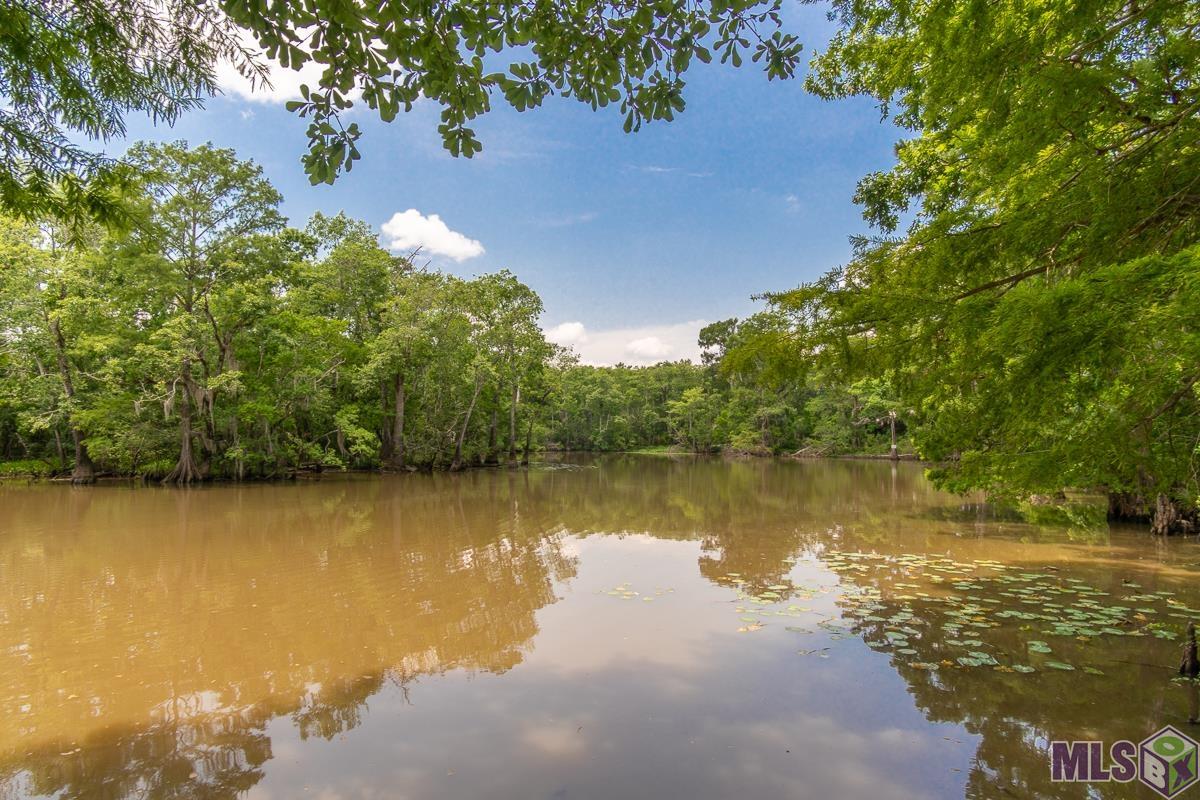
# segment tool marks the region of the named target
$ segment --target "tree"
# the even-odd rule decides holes
[[[667,409],[677,440],[694,452],[710,451],[714,445],[712,433],[717,412],[716,399],[713,395],[706,393],[702,387],[696,386],[685,390],[678,399],[668,403]]]
[[[872,0],[838,0],[834,7],[843,27],[816,62],[808,86],[822,96],[871,95],[906,129],[895,169],[864,178],[855,197],[883,237],[857,240],[854,260],[816,283],[774,296],[775,307],[794,315],[796,344],[805,357],[853,375],[888,375],[918,418],[917,442],[924,456],[946,463],[937,475],[943,486],[1021,496],[1075,486],[1109,491],[1118,514],[1155,517],[1154,530],[1181,529],[1198,496],[1195,441],[1200,434],[1195,299],[1200,223],[1200,43],[1195,4],[1155,0],[1136,4],[1114,1],[974,4],[961,0],[917,7]],[[912,220],[903,235],[894,235],[904,218]]]
[[[246,283],[264,278],[266,295],[271,295],[271,263],[254,263],[254,255],[264,252],[266,241],[263,237],[247,248],[247,239],[278,232],[284,223],[276,208],[282,199],[255,164],[239,161],[233,152],[205,145],[192,149],[182,142],[165,145],[138,145],[131,149],[130,161],[138,167],[145,204],[136,213],[133,235],[123,244],[131,268],[145,287],[146,312],[159,323],[154,342],[167,373],[159,376],[158,390],[168,414],[178,416],[180,457],[163,481],[185,484],[205,477],[218,450],[214,409],[219,391],[236,379],[237,363],[232,340],[265,308],[243,306],[234,314],[219,313],[245,298]],[[197,462],[193,448],[198,437],[203,459]],[[239,284],[237,299],[226,293],[232,283]]]
[[[394,467],[401,469],[407,467],[406,424],[407,403],[419,374],[428,370],[431,361],[439,356],[439,348],[445,348],[451,339],[446,334],[448,326],[453,326],[460,311],[453,306],[450,290],[452,282],[439,273],[414,273],[406,278],[385,307],[381,332],[368,346],[368,361],[362,372],[375,385],[383,387],[392,386],[393,405],[388,439],[390,446],[386,460]]]
[[[359,157],[356,145],[360,132],[355,122],[343,127],[339,115],[354,104],[353,91],[386,122],[424,96],[442,106],[440,133],[450,153],[469,157],[482,148],[468,122],[491,109],[491,93],[498,89],[510,105],[520,111],[539,106],[547,95],[559,93],[598,108],[619,103],[627,132],[650,120],[670,119],[684,108],[682,76],[695,58],[707,63],[714,48],[724,60],[740,66],[744,52],[763,65],[769,78],[792,77],[802,49],[796,37],[779,31],[781,1],[733,3],[659,4],[604,2],[583,9],[560,2],[499,6],[473,0],[442,4],[399,3],[352,7],[316,0],[253,7],[227,0],[220,4],[232,20],[255,37],[270,56],[295,69],[311,61],[325,67],[317,87],[305,87],[302,98],[288,107],[312,121],[308,129],[310,149],[303,162],[312,182],[330,182]],[[515,51],[520,60],[497,72],[490,62],[506,51]]]
[[[76,227],[95,219],[119,223],[124,216],[120,197],[131,177],[113,160],[79,145],[77,134],[101,141],[124,135],[126,114],[141,113],[168,124],[218,90],[214,68],[224,59],[255,81],[265,77],[265,67],[240,41],[237,31],[214,4],[189,0],[17,0],[0,4],[0,90],[6,100],[0,118],[0,209],[30,219],[54,218]]]
[[[537,322],[544,309],[540,298],[527,286],[518,281],[512,272],[506,271],[482,277],[476,280],[478,304],[474,312],[484,325],[481,343],[487,352],[499,389],[507,391],[509,402],[508,460],[515,463],[517,442],[517,419],[522,385],[549,356],[550,351]]]
[[[232,0],[15,0],[0,6],[0,90],[7,102],[0,114],[0,210],[28,218],[53,217],[77,223],[95,218],[119,223],[124,215],[120,199],[132,177],[119,163],[75,143],[76,134],[103,140],[124,135],[126,114],[143,113],[168,125],[218,91],[216,68],[226,61],[255,83],[268,81],[267,59],[291,70],[313,62],[324,68],[317,86],[306,86],[290,108],[310,121],[304,167],[313,183],[330,182],[358,158],[358,123],[342,124],[341,115],[360,101],[388,122],[423,96],[443,107],[439,132],[451,153],[470,157],[483,147],[467,123],[490,109],[493,91],[518,111],[538,106],[551,93],[575,98],[596,108],[619,103],[629,131],[650,120],[669,120],[684,108],[683,77],[694,59],[710,62],[713,50],[737,67],[746,53],[773,78],[792,77],[802,49],[795,36],[779,31],[781,0],[663,4],[606,2],[583,9],[561,1],[530,5],[499,5],[472,0],[449,3],[344,4],[325,0],[250,5]],[[518,59],[500,71],[491,63],[508,50]]]
[[[0,219],[0,259],[6,267],[0,272],[0,314],[11,358],[7,384],[23,395],[30,414],[26,423],[31,430],[52,429],[61,462],[63,458],[58,429],[61,424],[69,430],[73,448],[72,482],[84,484],[95,482],[95,469],[87,447],[79,412],[79,391],[82,387],[77,360],[84,354],[79,339],[87,335],[90,323],[96,323],[97,309],[104,302],[93,294],[86,253],[63,245],[62,231],[52,226],[40,227],[9,219]]]

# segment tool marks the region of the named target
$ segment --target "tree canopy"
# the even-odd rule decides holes
[[[947,464],[936,474],[947,487],[1023,495],[1072,487],[1104,488],[1114,495],[1114,510],[1149,516],[1152,505],[1194,504],[1200,490],[1197,467],[1200,420],[1196,289],[1200,266],[1200,86],[1197,82],[1200,12],[1195,4],[1161,0],[1028,3],[1023,0],[981,4],[958,0],[929,4],[839,0],[833,4],[842,29],[816,60],[807,84],[822,97],[866,95],[877,99],[906,133],[893,170],[864,177],[855,197],[880,235],[857,241],[854,259],[813,284],[771,296],[775,306],[796,318],[794,357],[822,362],[845,375],[889,375],[922,421],[915,436],[923,455]]]
[[[304,231],[289,227],[277,210],[281,197],[255,166],[225,149],[181,143],[132,147],[139,181],[131,229],[65,243],[54,228],[5,218],[0,230],[0,438],[5,455],[47,459],[85,483],[99,471],[189,483],[211,477],[246,478],[288,474],[302,468],[445,466],[527,457],[536,415],[547,394],[531,394],[556,353],[536,325],[542,302],[508,271],[466,280],[415,268],[409,259],[382,250],[368,225],[343,216],[316,215]]]
[[[22,461],[4,469],[68,473],[77,482],[91,482],[98,474],[129,475],[183,485],[212,478],[247,479],[291,475],[300,470],[446,468],[526,462],[538,448],[613,450],[668,446],[697,453],[726,449],[747,453],[883,451],[890,435],[886,412],[890,387],[875,380],[842,387],[804,369],[763,357],[764,341],[787,341],[787,315],[771,313],[713,324],[701,332],[707,363],[674,362],[644,368],[584,366],[545,338],[538,322],[544,308],[538,294],[506,270],[467,279],[416,267],[410,257],[383,249],[370,225],[342,214],[315,214],[302,229],[291,227],[279,212],[282,197],[255,165],[228,149],[175,143],[133,145],[129,155],[137,180],[126,203],[131,223],[124,231],[90,227],[80,236],[69,236],[57,225],[0,218],[0,459]]]
[[[389,122],[423,96],[442,107],[439,131],[450,153],[470,157],[484,146],[467,123],[490,110],[494,94],[519,111],[539,106],[548,95],[559,94],[599,108],[619,104],[627,132],[650,120],[669,120],[684,109],[684,76],[695,60],[742,63],[744,57],[760,63],[770,79],[792,77],[802,48],[796,37],[779,29],[781,0],[720,0],[648,3],[617,0],[580,5],[558,1],[530,4],[499,4],[475,0],[435,3],[354,4],[331,0],[248,4],[231,0],[17,0],[0,5],[0,93],[6,100],[0,111],[0,210],[31,219],[53,217],[80,223],[93,219],[121,222],[120,198],[128,176],[119,163],[77,142],[79,135],[98,141],[122,137],[127,114],[143,113],[168,124],[218,91],[217,66],[228,62],[256,85],[269,80],[269,62],[294,71],[311,62],[323,67],[320,79],[288,107],[310,121],[304,167],[313,183],[330,183],[359,157],[357,123],[342,124],[342,114],[359,102]]]
[[[51,217],[81,225],[94,219],[118,223],[122,218],[120,201],[128,176],[113,160],[77,142],[80,135],[100,141],[123,137],[128,113],[146,114],[155,122],[171,123],[219,90],[215,73],[218,62],[225,61],[256,82],[266,77],[265,64],[244,45],[236,30],[214,4],[179,0],[18,0],[0,5],[0,83],[0,209],[32,219]]]

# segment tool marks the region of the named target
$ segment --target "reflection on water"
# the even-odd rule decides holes
[[[917,602],[912,656],[896,654],[884,627],[847,614],[847,590],[878,592],[885,618],[919,577],[898,567],[832,572],[827,555],[838,552],[915,553],[1045,568],[1119,595],[1126,583],[1198,603],[1196,545],[1103,528],[1041,527],[930,490],[916,465],[873,462],[787,463],[622,456],[524,471],[339,478],[295,485],[219,486],[193,490],[0,486],[0,797],[333,797],[1084,797],[1083,788],[1051,784],[1044,753],[1047,740],[1136,738],[1195,716],[1196,690],[1168,683],[1179,643],[1147,636],[1056,642],[1056,651],[1103,666],[1103,676],[912,667],[946,658],[948,635]],[[771,619],[743,634],[731,574],[749,594],[777,585],[820,585],[802,612],[843,624],[852,636]],[[1096,787],[1101,796],[1127,796],[1128,786]],[[1016,625],[998,632],[1021,647]]]

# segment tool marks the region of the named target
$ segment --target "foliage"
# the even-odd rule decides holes
[[[23,460],[0,461],[0,478],[11,477],[46,477],[53,474],[54,468],[50,463],[40,459],[25,459]]]
[[[317,86],[306,86],[288,108],[311,119],[305,169],[313,183],[330,182],[357,159],[358,124],[341,125],[340,116],[360,100],[387,122],[425,96],[442,107],[440,133],[450,153],[470,157],[483,147],[467,123],[490,110],[493,91],[519,111],[539,106],[548,95],[561,94],[597,108],[619,103],[627,133],[652,120],[669,120],[684,109],[683,76],[695,59],[708,63],[714,52],[739,67],[745,53],[762,65],[770,79],[793,76],[801,48],[796,36],[779,31],[781,0],[735,2],[667,3],[602,2],[580,7],[560,2],[500,5],[473,1],[438,4],[403,2],[350,6],[328,0],[312,0],[256,6],[225,0],[220,4],[232,20],[259,41],[267,55],[294,69],[312,61],[324,68]],[[507,52],[518,59],[499,71],[493,62]]]
[[[668,404],[687,390],[698,385],[701,379],[699,369],[687,362],[675,362],[646,367],[573,365],[557,374],[558,385],[554,402],[554,415],[548,435],[550,442],[560,448],[572,450],[627,450],[649,445],[664,445],[672,442],[671,425],[666,412]]]
[[[443,466],[528,458],[535,422],[550,395],[543,374],[559,356],[537,328],[542,302],[508,271],[466,280],[420,269],[381,248],[367,225],[342,216],[315,216],[305,231],[288,228],[278,211],[279,195],[256,167],[227,150],[178,144],[134,146],[141,192],[129,203],[137,222],[130,229],[64,245],[51,227],[0,219],[0,426],[4,457],[49,457],[62,468],[74,461],[77,478],[91,480],[93,458],[101,470],[187,483],[211,477],[271,477],[307,468]],[[72,460],[64,442],[77,435],[79,444]]]
[[[0,92],[5,100],[0,116],[0,208],[33,219],[53,217],[77,226],[95,219],[122,222],[121,193],[129,177],[115,162],[78,144],[79,134],[98,141],[119,137],[125,133],[125,115],[144,112],[154,121],[172,123],[184,112],[200,105],[202,98],[218,91],[214,68],[224,59],[249,78],[262,79],[266,70],[242,44],[235,29],[213,4],[184,0],[17,0],[0,5]]]
[[[703,366],[680,360],[647,367],[599,367],[574,365],[558,372],[558,385],[547,440],[554,447],[577,450],[636,450],[669,446],[691,452],[725,451],[762,455],[786,453],[836,454],[887,453],[890,442],[892,413],[896,413],[898,441],[906,444],[907,414],[901,411],[890,386],[884,379],[866,379],[843,385],[833,376],[809,373],[789,349],[786,320],[771,311],[742,321],[733,319],[715,323],[700,331]]]
[[[302,230],[288,227],[278,208],[282,199],[256,166],[226,149],[177,143],[132,146],[129,161],[137,166],[137,191],[124,202],[134,223],[126,230],[64,238],[60,226],[0,219],[0,457],[45,458],[80,482],[94,481],[96,471],[144,476],[182,484],[217,477],[240,479],[285,475],[301,469],[442,467],[527,460],[536,447],[622,451],[647,447],[767,454],[809,449],[821,453],[882,452],[886,445],[884,418],[895,405],[887,382],[871,379],[843,385],[796,362],[787,315],[773,311],[714,324],[700,333],[704,365],[683,361],[646,367],[590,367],[546,341],[538,324],[542,300],[509,271],[465,279],[421,269],[382,248],[370,226],[342,215],[315,215]]]
[[[833,4],[842,28],[814,63],[808,86],[823,97],[873,96],[905,131],[895,168],[863,179],[856,198],[883,237],[858,240],[854,260],[815,283],[772,296],[774,311],[788,316],[798,358],[850,382],[861,376],[885,376],[919,421],[914,438],[923,456],[946,463],[935,475],[944,486],[1020,496],[1074,487],[1108,489],[1122,512],[1148,516],[1155,498],[1192,506],[1200,495],[1196,442],[1200,440],[1196,279],[1200,258],[1200,117],[1198,12],[1195,4],[1156,0],[1132,5],[1121,0],[971,3],[962,0],[918,6],[866,0],[838,0]]]
[[[604,2],[584,8],[562,2],[521,5],[477,2],[350,4],[328,0],[248,4],[231,0],[17,0],[0,5],[0,92],[6,100],[0,112],[0,211],[30,219],[56,218],[75,226],[93,220],[127,224],[120,200],[132,175],[122,165],[77,143],[81,135],[99,141],[124,135],[126,114],[139,113],[169,124],[219,90],[215,70],[227,62],[256,85],[268,81],[267,59],[293,71],[313,62],[323,68],[316,86],[305,85],[289,108],[310,121],[304,167],[313,183],[331,182],[358,159],[359,124],[342,125],[342,115],[361,102],[389,122],[423,96],[442,106],[439,131],[449,152],[469,157],[483,147],[468,123],[490,109],[493,92],[519,111],[538,106],[551,94],[573,97],[596,108],[619,103],[627,132],[650,120],[669,120],[684,109],[684,75],[695,59],[708,63],[714,52],[737,67],[746,55],[763,67],[769,79],[792,77],[802,48],[795,36],[780,31],[781,0],[663,4]],[[503,68],[493,63],[505,53],[517,59]]]

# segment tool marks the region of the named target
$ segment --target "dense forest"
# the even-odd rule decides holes
[[[756,317],[741,323],[732,319],[703,328],[700,341],[708,345],[702,366],[683,361],[644,367],[602,367],[574,366],[557,372],[553,400],[547,411],[547,444],[569,450],[630,450],[667,446],[685,452],[721,452],[737,455],[779,455],[821,456],[854,454],[901,455],[901,449],[909,450],[906,419],[885,382],[869,378],[844,385],[799,371],[781,376],[761,370],[759,340],[738,338],[738,329],[753,327]],[[715,341],[717,334],[724,334],[730,341]]]
[[[127,112],[170,122],[218,90],[215,66],[225,61],[254,81],[268,77],[264,54],[287,68],[315,64],[321,75],[289,109],[310,122],[303,166],[313,183],[330,183],[359,160],[360,129],[343,114],[364,105],[386,123],[423,96],[441,109],[439,133],[448,152],[469,158],[484,146],[468,123],[501,102],[525,112],[556,94],[619,111],[628,132],[684,111],[685,73],[697,63],[755,63],[772,80],[802,74],[800,39],[784,30],[780,2],[595,3],[590,14],[553,2],[522,6],[473,2],[355,7],[319,0],[263,6],[171,0],[165,14],[136,0],[47,4],[25,0],[5,6],[0,60],[7,106],[0,118],[0,208],[25,221],[5,223],[3,451],[72,467],[80,480],[99,468],[184,482],[208,476],[269,476],[307,464],[460,466],[517,457],[538,445],[619,449],[663,444],[754,452],[873,450],[906,433],[942,488],[1020,498],[1079,489],[1106,493],[1113,517],[1147,520],[1156,534],[1194,531],[1200,495],[1200,10],[1195,2],[1106,0],[896,3],[885,0],[832,0],[833,39],[807,64],[806,89],[821,99],[868,98],[898,130],[895,167],[863,177],[855,196],[872,233],[854,238],[853,254],[819,281],[768,295],[765,312],[705,329],[706,363],[637,369],[577,369],[537,331],[538,298],[507,272],[466,281],[430,272],[380,249],[363,225],[338,217],[314,219],[303,231],[285,227],[275,193],[254,167],[213,149],[137,147],[121,161],[79,146],[74,135],[121,137]],[[80,233],[93,220],[107,232]]]
[[[671,446],[697,451],[785,452],[808,446],[822,452],[858,451],[876,441],[889,413],[878,387],[870,384],[839,391],[816,388],[799,375],[773,376],[748,365],[731,368],[743,327],[731,321],[705,328],[706,365],[683,362],[644,368],[579,366],[569,352],[547,342],[540,328],[541,300],[508,271],[464,279],[419,267],[419,252],[399,257],[382,248],[369,225],[343,216],[315,215],[302,230],[288,226],[278,210],[281,197],[255,166],[227,150],[178,144],[135,146],[129,156],[141,177],[126,232],[74,231],[9,219],[0,222],[0,445],[8,470],[66,474],[87,483],[99,472],[187,483],[207,478],[272,478],[311,468],[448,468],[527,461],[531,451],[545,447],[602,450]]]

